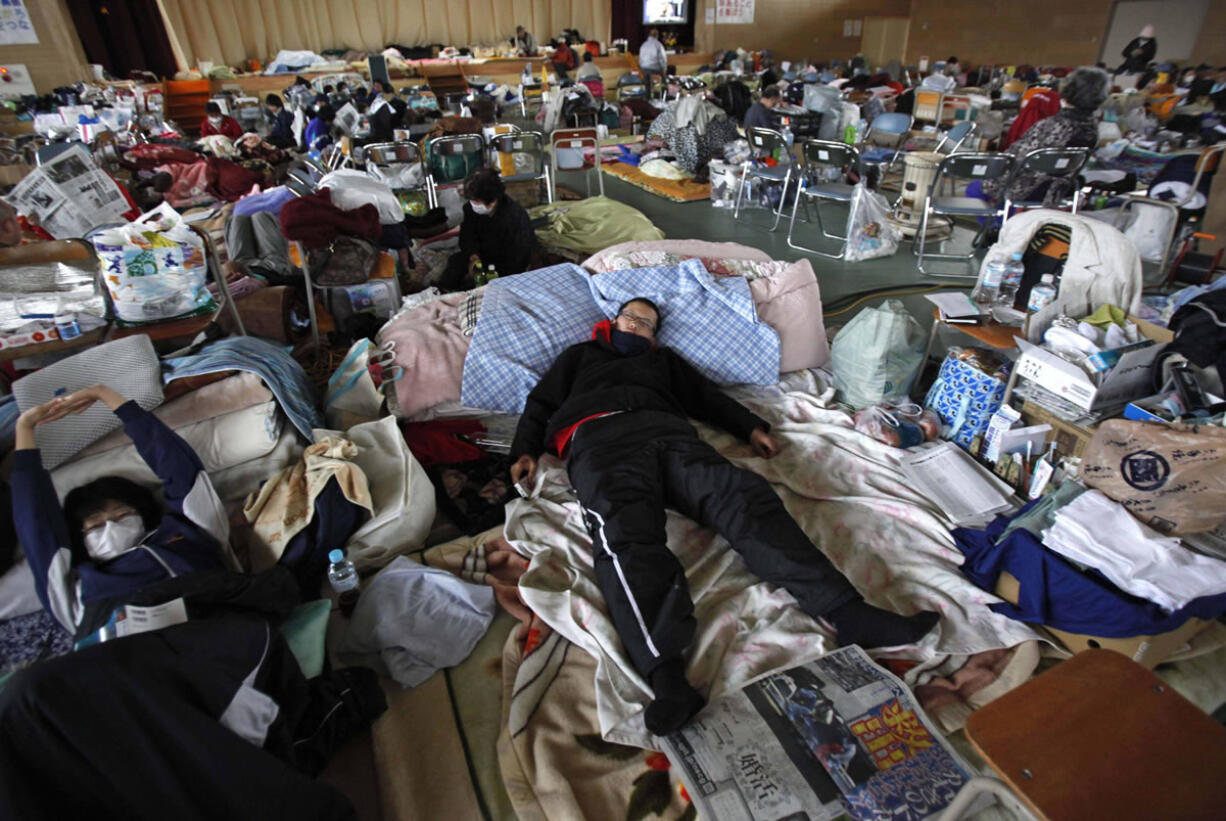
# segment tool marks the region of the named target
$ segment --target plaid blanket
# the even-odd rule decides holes
[[[563,349],[590,338],[593,324],[616,315],[619,305],[634,297],[648,297],[661,306],[663,317],[659,343],[672,348],[717,384],[772,384],[779,373],[780,343],[775,331],[757,318],[748,285],[741,277],[714,277],[696,260],[687,260],[679,265],[614,271],[591,277],[579,267],[568,263],[493,281],[487,288],[477,326],[463,369],[461,401],[464,406],[515,413],[521,412],[527,395]]]

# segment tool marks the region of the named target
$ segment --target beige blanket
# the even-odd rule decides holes
[[[352,460],[357,454],[357,445],[345,439],[328,437],[306,448],[300,461],[280,472],[248,497],[243,509],[244,516],[252,526],[252,537],[249,543],[251,570],[258,573],[276,564],[291,539],[311,522],[314,514],[315,500],[331,479],[335,479],[346,499],[373,512],[373,505],[366,476]]]

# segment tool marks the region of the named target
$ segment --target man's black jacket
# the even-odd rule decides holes
[[[607,331],[598,326],[596,331],[602,338],[574,345],[562,353],[528,396],[512,447],[512,460],[526,454],[535,458],[552,448],[552,442],[558,432],[590,416],[611,411],[653,410],[671,413],[683,418],[688,416],[719,427],[746,441],[757,427],[770,430],[765,421],[720,391],[717,386],[669,348],[656,348],[644,354],[624,356],[607,342]]]

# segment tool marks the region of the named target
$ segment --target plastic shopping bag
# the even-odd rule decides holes
[[[884,196],[871,191],[861,182],[855,186],[850,211],[847,246],[845,255],[846,261],[853,262],[894,255],[897,251],[902,238],[902,232],[888,220],[889,208]]]
[[[103,278],[113,303],[116,320],[121,325],[137,325],[213,312],[218,308],[206,286],[207,264],[202,239],[183,222],[177,211],[165,203],[135,221],[100,233],[92,239],[103,267]]]
[[[380,416],[384,396],[376,386],[369,371],[372,358],[377,357],[377,349],[369,339],[363,338],[356,341],[328,381],[324,402],[325,419],[330,428],[344,432],[355,425],[375,420]]]
[[[926,339],[923,330],[899,300],[887,300],[881,307],[865,309],[855,317],[836,335],[832,346],[831,357],[835,384],[844,402],[856,408],[877,404],[904,401],[923,359]]]

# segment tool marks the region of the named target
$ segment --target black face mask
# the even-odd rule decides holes
[[[652,346],[652,340],[638,335],[612,328],[610,334],[610,342],[622,355],[629,356],[638,355],[648,352]]]

